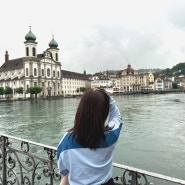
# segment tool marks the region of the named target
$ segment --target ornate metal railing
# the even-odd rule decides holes
[[[22,185],[59,185],[60,181],[62,177],[58,172],[56,161],[56,148],[38,143],[3,134],[4,135],[0,135],[0,185],[15,185],[13,184]],[[158,174],[127,166],[115,163],[113,163],[114,169],[117,172],[114,174],[123,174],[120,176],[116,176],[114,179],[116,183],[124,185],[144,185],[165,184],[166,181],[168,185],[169,184],[178,184],[185,185],[185,180],[182,180]]]
[[[59,184],[61,177],[58,171],[56,161],[56,148],[49,146],[30,141],[6,135],[1,135],[0,138],[0,185],[11,185],[15,184],[22,185],[30,185],[41,184],[50,185]]]

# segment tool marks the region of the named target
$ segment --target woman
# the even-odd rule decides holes
[[[72,128],[64,135],[59,144],[57,150],[57,154],[58,166],[60,173],[64,176],[61,185],[67,183],[67,178],[70,185],[110,185],[114,184],[112,177],[112,165],[113,153],[115,149],[115,145],[118,139],[122,125],[122,119],[119,111],[116,105],[114,100],[107,94],[105,90],[101,89],[92,89],[85,92],[82,97],[79,104],[76,114],[73,128]],[[108,120],[108,124],[106,123]]]

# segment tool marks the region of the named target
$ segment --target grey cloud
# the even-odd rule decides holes
[[[185,18],[185,2],[181,2],[181,3],[174,5],[169,12],[169,18],[172,23],[177,27],[182,28],[180,29],[185,29],[185,20],[184,22]]]
[[[164,67],[166,60],[169,60],[169,54],[167,57],[162,53],[158,52],[163,44],[162,38],[160,38],[160,34],[151,32],[139,32],[119,27],[120,28],[98,27],[94,27],[93,31],[90,35],[82,37],[78,44],[77,42],[78,47],[70,52],[71,52],[66,58],[63,66],[71,70],[81,72],[85,69],[89,73],[93,73],[106,70],[118,70],[125,69],[130,62],[132,67],[136,69],[143,68],[157,68]]]

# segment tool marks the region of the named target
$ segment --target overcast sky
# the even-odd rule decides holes
[[[185,61],[185,0],[51,0],[5,0],[7,1],[0,0],[0,65],[4,64],[4,57],[6,49],[9,54],[9,59],[19,58],[25,56],[25,36],[29,31],[29,25],[36,37],[37,44],[37,53],[41,53],[48,48],[48,44],[52,38],[52,33],[59,46],[60,52],[59,58],[62,65],[62,69],[82,73],[85,69],[87,73],[93,73],[106,70],[118,70],[125,69],[130,62],[134,69],[147,68],[170,68],[179,63]]]

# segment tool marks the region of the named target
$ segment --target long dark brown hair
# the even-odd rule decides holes
[[[80,102],[78,106],[76,114],[74,123],[74,127],[68,131],[72,131],[73,138],[76,138],[76,141],[83,146],[92,149],[96,149],[101,139],[105,144],[105,137],[104,132],[107,130],[113,129],[106,126],[105,127],[105,122],[109,112],[109,100],[110,98],[106,91],[102,89],[91,89],[87,91],[86,91],[81,98]]]

